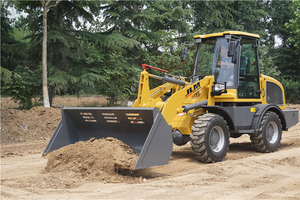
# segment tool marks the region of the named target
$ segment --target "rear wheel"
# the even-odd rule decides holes
[[[218,162],[223,160],[227,153],[229,146],[229,132],[227,124],[225,120],[220,116],[216,114],[210,113],[198,117],[198,119],[194,121],[194,125],[192,128],[192,132],[190,136],[192,141],[190,142],[194,155],[196,159],[202,162]]]
[[[265,113],[263,117],[260,125],[259,132],[256,136],[251,136],[250,138],[255,149],[260,152],[272,152],[276,151],[280,143],[282,135],[282,127],[281,122],[277,114],[269,111]]]

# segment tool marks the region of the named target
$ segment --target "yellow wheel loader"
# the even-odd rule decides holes
[[[243,134],[248,134],[255,150],[262,152],[272,152],[277,150],[282,137],[282,130],[286,131],[292,126],[298,123],[298,110],[286,110],[284,90],[281,84],[273,78],[260,74],[258,57],[259,35],[237,31],[227,31],[225,32],[194,36],[196,49],[193,73],[191,77],[176,76],[170,77],[167,71],[144,64],[140,77],[138,96],[132,107],[70,108],[62,108],[62,119],[52,137],[44,152],[46,154],[63,146],[82,141],[88,140],[92,137],[98,138],[113,137],[123,141],[139,154],[136,169],[168,164],[173,148],[173,143],[177,145],[183,145],[190,141],[192,151],[196,159],[202,162],[218,162],[224,158],[229,148],[229,137],[237,138]],[[161,80],[163,83],[159,86],[150,90],[149,83],[149,78]],[[148,73],[149,68],[163,72],[165,76],[160,76]],[[185,60],[188,48],[183,48],[181,59]],[[169,98],[163,101],[162,96],[169,93]]]

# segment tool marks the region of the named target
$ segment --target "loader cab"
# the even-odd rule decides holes
[[[235,99],[251,99],[260,98],[260,93],[261,93],[259,81],[260,74],[259,73],[258,56],[257,49],[259,36],[255,34],[249,34],[244,32],[232,31],[207,35],[195,36],[197,47],[198,45],[194,66],[194,74],[199,73],[202,75],[214,75],[215,79],[215,83],[226,84],[226,88],[235,90],[236,95]]]

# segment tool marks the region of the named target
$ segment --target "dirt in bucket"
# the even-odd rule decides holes
[[[62,176],[67,176],[75,178],[94,180],[108,182],[139,182],[141,178],[132,175],[136,163],[139,156],[130,147],[119,140],[111,137],[99,139],[92,138],[88,141],[81,141],[61,148],[52,152],[48,156],[48,163],[42,173],[58,173]]]

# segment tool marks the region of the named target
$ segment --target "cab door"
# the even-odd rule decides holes
[[[257,42],[255,39],[247,38],[242,38],[241,43],[240,50],[239,69],[238,90],[238,98],[260,98],[260,93],[261,93],[259,81],[259,72],[258,61],[257,46]]]

